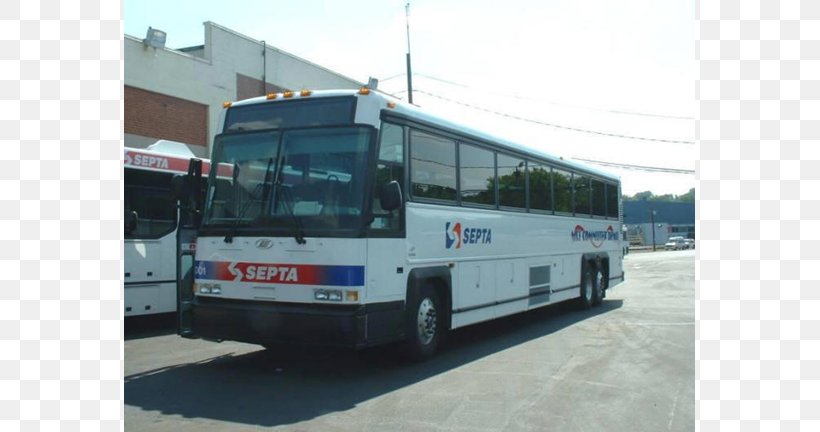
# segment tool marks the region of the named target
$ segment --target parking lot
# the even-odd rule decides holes
[[[157,323],[126,325],[125,360],[125,429],[136,431],[241,431],[275,427],[289,430],[376,431],[402,430],[559,431],[686,431],[694,429],[695,401],[694,250],[629,254],[625,260],[626,281],[611,291],[601,307],[583,312],[565,303],[454,331],[447,346],[432,360],[419,364],[406,363],[389,347],[357,353],[310,349],[269,352],[257,346],[230,342],[216,343],[181,338]]]

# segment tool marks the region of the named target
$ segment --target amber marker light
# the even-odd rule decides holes
[[[300,95],[302,97],[306,97],[311,96],[312,92],[313,91],[307,90],[301,90]]]
[[[266,99],[268,100],[272,100],[277,98],[277,93],[269,93],[266,95]]]
[[[370,93],[370,89],[366,87],[363,87],[359,89],[358,93],[361,95],[369,95]]]
[[[289,98],[293,97],[294,93],[293,91],[286,91],[283,93],[283,97],[285,98]]]
[[[223,102],[222,106],[224,107],[222,108],[228,108],[232,106],[232,102],[226,101],[228,102]]]

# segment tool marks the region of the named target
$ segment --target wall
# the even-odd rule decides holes
[[[126,92],[126,105],[125,146],[143,147],[158,138],[187,142],[197,156],[205,157],[209,154],[214,135],[219,132],[219,124],[223,102],[264,94],[261,83],[264,74],[268,91],[285,89],[296,90],[307,89],[359,88],[362,83],[268,45],[263,58],[263,43],[211,22],[205,22],[204,27],[205,43],[186,52],[170,49],[155,49],[144,46],[140,38],[124,35],[124,73]],[[186,139],[168,135],[171,130],[162,122],[151,120],[158,128],[153,129],[151,125],[139,124],[146,116],[128,116],[144,109],[160,112],[161,103],[146,107],[133,104],[142,100],[139,90],[165,96],[177,107],[187,102],[203,107],[204,115],[197,110],[197,116],[204,116],[204,124],[189,114],[195,110],[189,107],[179,112],[167,112],[162,115],[174,116],[172,123],[178,126]],[[204,134],[206,146],[196,144],[202,140],[200,133]],[[191,132],[192,128],[199,129],[199,134]]]
[[[161,139],[168,139],[202,147],[204,152],[208,142],[208,107],[202,104],[125,85],[124,92],[124,108],[125,113],[124,132],[130,134]]]

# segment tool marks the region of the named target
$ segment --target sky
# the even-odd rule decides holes
[[[569,159],[582,159],[614,164],[692,171],[688,173],[654,172],[597,165],[593,167],[621,176],[623,194],[649,190],[656,194],[682,194],[695,187],[697,151],[695,140],[695,1],[612,0],[410,0],[409,14],[414,104],[499,136]],[[405,56],[408,48],[406,0],[239,0],[231,2],[207,0],[124,0],[124,33],[143,38],[149,25],[167,32],[166,47],[177,48],[204,44],[203,22],[214,22],[362,82],[373,76],[380,80],[379,90],[407,99]]]

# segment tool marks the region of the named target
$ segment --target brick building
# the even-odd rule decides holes
[[[243,35],[211,22],[204,22],[204,45],[178,49],[148,47],[141,38],[128,35],[124,36],[124,136],[125,146],[143,148],[161,139],[183,142],[199,157],[208,157],[213,138],[216,133],[223,102],[258,96],[271,91],[310,89],[359,88],[362,83]]]

